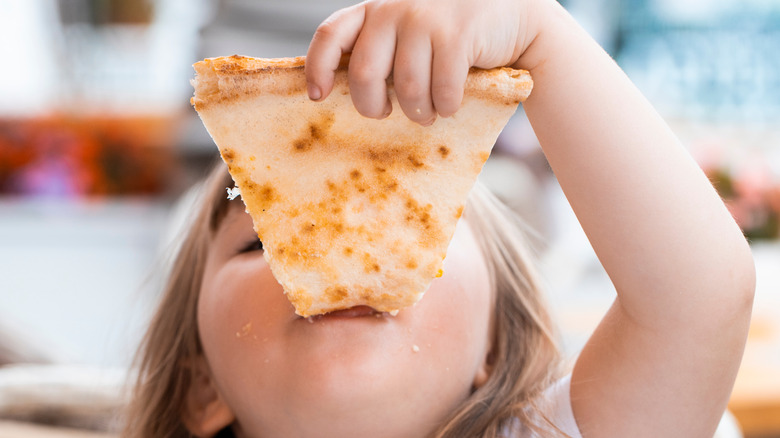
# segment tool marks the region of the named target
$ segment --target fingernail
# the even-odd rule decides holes
[[[384,113],[383,114],[381,118],[383,119],[388,117],[391,114],[392,110],[392,106],[387,106]]]
[[[430,119],[426,121],[421,123],[422,126],[427,127],[432,125],[436,120],[436,116],[435,116]]]
[[[315,85],[311,83],[310,82],[307,86],[307,90],[309,98],[312,100],[316,101],[320,99],[322,95],[320,89]]]

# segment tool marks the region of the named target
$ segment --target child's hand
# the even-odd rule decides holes
[[[402,110],[411,120],[426,125],[433,123],[438,115],[445,117],[453,115],[460,106],[469,66],[489,68],[515,63],[534,38],[536,27],[532,18],[535,1],[529,0],[372,0],[336,12],[320,25],[314,36],[307,54],[306,71],[309,97],[314,100],[325,99],[332,90],[335,72],[343,53],[352,52],[348,72],[349,85],[355,107],[364,117],[387,118],[392,108],[387,93],[386,79],[392,74],[395,92]]]

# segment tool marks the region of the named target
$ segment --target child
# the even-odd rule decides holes
[[[392,73],[400,107],[409,118],[424,125],[457,112],[468,67],[511,66],[530,70],[536,86],[524,106],[552,168],[619,295],[577,359],[571,376],[562,377],[551,325],[517,230],[493,199],[479,187],[473,191],[446,258],[443,277],[435,281],[421,302],[393,317],[359,311],[312,320],[298,319],[263,260],[262,248],[241,205],[223,198],[231,179],[220,166],[208,181],[205,199],[176,260],[165,295],[143,345],[140,377],[126,435],[134,437],[368,437],[574,436],[597,437],[711,437],[726,406],[744,346],[754,290],[754,270],[748,246],[718,196],[673,134],[609,57],[554,0],[428,0],[369,1],[337,12],[317,28],[305,66],[311,99],[327,99],[342,52],[352,52],[348,80],[356,109],[367,117],[383,118],[390,112],[385,79]]]

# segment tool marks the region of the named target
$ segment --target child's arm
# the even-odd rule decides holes
[[[728,400],[742,354],[750,318],[755,278],[752,258],[747,243],[715,191],[668,127],[603,50],[556,5],[534,45],[523,56],[517,65],[531,68],[536,88],[524,106],[547,157],[600,260],[615,286],[619,296],[583,351],[575,367],[572,385],[573,408],[586,436],[629,436],[700,437],[711,436]]]
[[[486,2],[423,2],[419,1],[362,4],[338,13],[318,31],[310,49],[306,68],[314,99],[326,96],[340,52],[353,50],[349,73],[355,106],[365,115],[379,117],[387,110],[383,77],[394,69],[396,91],[404,112],[419,123],[431,122],[435,114],[452,115],[462,96],[462,80],[469,65],[488,67],[511,64],[531,71],[536,86],[524,107],[550,163],[599,258],[616,287],[618,298],[580,355],[573,374],[571,395],[575,415],[584,436],[711,437],[727,402],[744,347],[754,288],[753,262],[746,241],[710,184],[667,126],[604,51],[552,0]]]

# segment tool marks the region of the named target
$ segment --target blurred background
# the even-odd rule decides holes
[[[122,403],[121,388],[137,344],[156,301],[169,253],[192,198],[187,196],[218,154],[190,104],[192,63],[205,57],[238,54],[261,57],[303,56],[316,26],[332,12],[353,2],[345,0],[0,0],[0,267],[0,436],[74,436],[50,426],[91,429],[94,436],[112,427],[109,415]],[[780,123],[780,0],[570,0],[561,2],[609,52],[660,111],[711,178],[752,244],[758,269],[758,289],[749,342],[730,407],[746,438],[780,438]],[[561,193],[521,109],[502,134],[480,178],[538,231],[538,246],[553,306],[563,325],[563,339],[568,357],[574,357],[614,298],[614,291]],[[73,404],[82,403],[78,416],[72,413]]]

